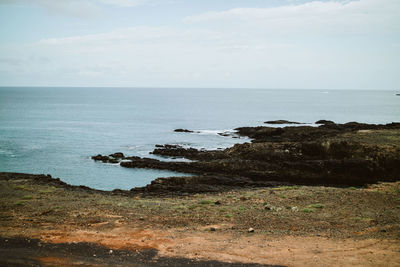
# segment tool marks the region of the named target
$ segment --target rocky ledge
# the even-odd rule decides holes
[[[183,177],[159,178],[144,188],[132,189],[132,191],[161,192],[205,192],[227,190],[240,187],[274,186],[281,184],[323,185],[338,186],[360,186],[381,181],[397,181],[400,177],[400,123],[394,123],[383,125],[366,124],[354,122],[343,124],[337,124],[331,121],[322,120],[317,122],[320,127],[304,126],[294,126],[278,128],[260,126],[256,127],[243,127],[235,129],[237,135],[251,137],[252,143],[237,144],[224,150],[215,150],[207,151],[173,145],[157,145],[152,154],[168,157],[183,157],[193,161],[161,161],[156,159],[135,157],[127,157],[119,152],[106,156],[98,155],[91,158],[107,163],[120,163],[121,167],[134,168],[147,168],[169,170],[193,174],[193,176]]]

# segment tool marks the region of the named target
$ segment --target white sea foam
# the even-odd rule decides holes
[[[11,150],[5,149],[0,149],[0,154],[1,154],[12,157],[16,157],[16,156]]]
[[[316,127],[320,126],[320,124],[310,123],[291,124],[278,124],[280,125],[274,124],[268,124],[266,123],[262,126],[265,126],[275,128],[292,127],[307,126]]]
[[[197,133],[201,135],[219,135],[220,137],[219,133],[226,133],[233,134],[235,131],[232,129],[226,129],[222,130],[196,130],[195,133]]]

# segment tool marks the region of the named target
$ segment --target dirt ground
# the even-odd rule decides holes
[[[6,181],[0,174],[0,236],[5,240],[19,238],[37,239],[48,247],[52,244],[87,244],[98,245],[111,253],[126,251],[136,253],[154,251],[148,261],[155,265],[188,265],[184,260],[169,264],[162,259],[175,258],[216,266],[221,263],[266,264],[293,266],[400,266],[400,182],[377,184],[362,188],[346,188],[299,186],[245,189],[213,194],[208,193],[182,196],[125,196],[40,184],[22,175]],[[61,253],[48,257],[43,254],[27,254],[37,265],[52,266],[60,265],[67,256]],[[99,255],[94,262],[85,262],[91,266],[111,266],[106,258]],[[0,255],[13,262],[15,255],[5,245],[0,247]],[[129,265],[125,258],[120,266]]]

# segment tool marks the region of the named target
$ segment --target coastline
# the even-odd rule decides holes
[[[191,162],[166,162],[117,154],[97,157],[105,164],[118,162],[125,167],[135,167],[177,169],[195,173],[190,177],[159,178],[147,186],[130,190],[101,191],[84,186],[72,186],[50,176],[14,173],[0,173],[1,218],[0,223],[0,251],[4,264],[74,265],[78,263],[106,265],[158,265],[239,266],[250,264],[296,266],[347,265],[373,266],[380,265],[396,265],[400,260],[400,190],[399,171],[400,125],[338,124],[326,122],[320,127],[286,127],[282,128],[260,127],[237,128],[238,133],[252,138],[252,143],[239,144],[225,150],[205,151],[171,145],[158,145],[152,153],[168,157],[187,157]],[[326,171],[326,166],[333,166],[333,174]],[[312,174],[312,179],[294,180]],[[355,166],[355,171],[348,170],[349,162]],[[191,134],[185,130],[181,134]]]
[[[331,121],[319,120],[319,127],[307,126],[285,127],[279,128],[263,126],[237,128],[235,132],[231,133],[232,137],[241,136],[251,138],[251,143],[242,143],[223,150],[200,150],[193,148],[185,148],[174,144],[156,145],[152,154],[166,158],[185,159],[190,161],[166,161],[150,158],[143,158],[135,156],[126,156],[120,151],[107,156],[99,154],[91,157],[93,160],[104,163],[120,164],[124,168],[144,168],[173,171],[194,174],[189,177],[179,177],[159,178],[142,188],[135,188],[130,191],[173,194],[227,191],[239,187],[266,187],[284,185],[362,186],[378,182],[393,182],[399,180],[400,166],[400,123],[392,123],[384,125],[366,124],[354,122],[343,124],[337,124]],[[185,129],[176,129],[183,134],[192,134],[193,131]]]

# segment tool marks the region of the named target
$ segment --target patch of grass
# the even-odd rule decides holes
[[[317,204],[313,204],[308,207],[320,209],[324,208],[324,205],[320,203],[315,203]]]
[[[306,213],[310,213],[314,212],[314,210],[310,208],[305,208],[301,210]]]
[[[272,189],[275,191],[281,191],[294,190],[299,189],[299,186],[293,185],[295,186],[285,186],[274,188]]]
[[[222,208],[218,211],[223,212],[227,212],[229,210],[226,208]]]
[[[61,209],[61,206],[56,206],[55,209]]]
[[[24,198],[23,199],[27,200],[32,199],[32,196],[30,195],[26,195],[22,197]]]
[[[44,194],[49,193],[53,193],[56,189],[56,187],[52,186],[46,189],[40,190],[39,193]]]
[[[187,207],[189,208],[187,209],[192,210],[200,207],[197,205],[191,205]]]
[[[225,214],[224,216],[227,218],[231,218],[234,217],[230,214]]]
[[[19,190],[29,191],[33,191],[33,189],[29,188],[24,185],[16,185],[15,184],[14,189]]]
[[[24,201],[20,200],[21,201],[17,201],[15,204],[15,205],[20,206],[22,206],[26,203]]]
[[[283,198],[286,199],[288,197],[286,195],[282,194],[280,195],[282,199]]]
[[[228,195],[225,197],[229,198],[233,198],[233,196],[232,195]]]
[[[199,201],[199,204],[204,205],[209,205],[214,204],[214,201],[210,200],[203,200]]]
[[[357,188],[355,187],[348,187],[349,190],[357,190]]]
[[[248,209],[246,207],[242,206],[240,206],[239,209],[239,211],[245,211]]]

